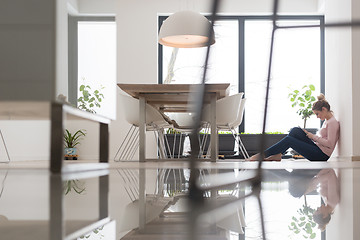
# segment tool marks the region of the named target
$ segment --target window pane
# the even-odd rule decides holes
[[[239,41],[238,20],[223,20],[221,21],[216,21],[214,28],[216,43],[211,46],[211,50],[208,69],[206,83],[231,83],[231,94],[238,92],[238,49]],[[201,83],[204,69],[203,69],[206,53],[206,47],[202,48],[188,48],[175,49],[171,47],[163,46],[163,83]]]
[[[289,88],[294,88],[298,89],[307,84],[314,84],[317,97],[320,91],[320,28],[310,28],[308,29],[283,29],[276,31],[275,41],[273,55],[273,61],[269,99],[266,131],[277,131],[286,132],[291,128],[295,126],[303,126],[303,121],[291,104],[288,98]],[[245,120],[245,132],[256,133],[262,132],[263,117],[264,113],[265,95],[268,66],[271,35],[272,25],[271,21],[245,21],[245,97],[247,98]],[[300,20],[288,21],[281,21],[281,24],[293,25],[296,24],[320,24],[317,20]],[[319,127],[319,122],[313,115],[307,122],[306,127]]]
[[[104,97],[100,103],[101,107],[99,108],[94,107],[95,113],[115,119],[116,115],[116,107],[114,103],[116,102],[116,43],[116,27],[115,22],[92,22],[82,21],[78,23],[78,86],[84,84],[90,86],[92,90],[100,90]],[[78,96],[82,96],[81,92],[78,92]]]

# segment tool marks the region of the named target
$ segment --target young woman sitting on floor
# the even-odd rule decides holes
[[[310,161],[324,161],[328,160],[332,153],[338,140],[340,127],[339,123],[335,118],[328,102],[325,98],[323,94],[317,96],[318,100],[313,105],[312,109],[315,115],[322,120],[325,120],[321,129],[316,135],[298,127],[293,127],[287,136],[277,143],[265,150],[265,161],[280,161],[283,154],[290,148],[291,148]],[[253,161],[259,160],[261,154],[256,154],[249,158]]]

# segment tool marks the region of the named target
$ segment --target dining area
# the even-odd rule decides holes
[[[207,160],[215,163],[218,159],[219,147],[218,149],[219,141],[217,134],[220,130],[226,131],[233,136],[233,141],[238,143],[238,147],[242,152],[244,157],[246,150],[237,135],[238,127],[241,123],[246,99],[243,97],[243,93],[230,95],[230,83],[204,84],[204,106],[202,112],[196,112],[196,104],[201,84],[125,84],[117,83],[118,87],[122,90],[120,97],[124,111],[124,117],[131,126],[129,131],[120,146],[114,160],[119,161],[133,160],[137,148],[139,161],[162,160],[167,160],[174,159],[174,154],[166,154],[175,150],[168,141],[165,133],[170,130],[182,137],[192,134],[193,129],[196,128],[197,134],[195,140],[200,148],[199,150],[198,159]],[[158,149],[158,157],[155,159],[146,159],[146,133],[154,130]],[[195,119],[201,115],[200,125],[196,126]],[[125,150],[131,151],[133,153],[118,153]],[[190,137],[190,146],[194,146],[194,144]],[[182,151],[177,157],[184,157]]]

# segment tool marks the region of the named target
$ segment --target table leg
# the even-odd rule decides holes
[[[145,161],[146,145],[146,125],[145,127],[146,121],[146,102],[144,97],[140,95],[139,100],[139,144],[139,160],[140,162],[144,162]]]
[[[51,142],[50,169],[52,173],[61,173],[63,164],[64,152],[63,148],[64,144],[63,145],[64,127],[64,115],[65,115],[62,104],[56,103],[52,103],[51,108]]]
[[[218,137],[216,123],[216,94],[212,94],[211,97],[211,104],[210,102],[211,114],[211,154],[210,158],[212,162],[216,162],[216,161],[218,154]]]
[[[139,170],[139,228],[140,232],[144,230],[145,229],[146,221],[146,190],[145,186],[146,174],[146,170],[142,168],[140,169]]]

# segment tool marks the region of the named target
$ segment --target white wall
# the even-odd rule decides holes
[[[358,90],[360,86],[359,79],[360,75],[359,70],[360,58],[360,37],[359,30],[348,29],[326,29],[326,48],[326,95],[334,109],[335,114],[340,122],[341,129],[340,140],[338,146],[338,155],[346,160],[359,160],[360,152],[359,146],[360,136],[360,131],[358,121],[360,115]],[[341,239],[360,239],[360,230],[357,226],[360,224],[359,213],[359,183],[357,178],[358,170],[341,170],[339,175],[341,180],[341,200],[338,208],[335,212],[327,229],[326,237],[330,240]],[[325,5],[326,22],[347,21],[359,19],[360,15],[360,9],[359,2],[355,0],[326,0]],[[337,226],[333,229],[331,226]]]
[[[340,182],[340,201],[334,210],[334,213],[326,229],[326,240],[351,239],[360,239],[360,231],[359,227],[360,219],[360,207],[358,203],[360,199],[359,188],[359,183],[358,179],[359,173],[359,169],[340,169],[338,175]]]
[[[67,1],[58,0],[56,3],[56,88],[55,97],[61,94],[68,96],[68,51],[65,49],[68,49],[68,6]]]
[[[96,0],[77,0],[78,4],[78,10],[81,15],[103,15],[101,16],[108,15],[114,15],[115,11],[116,1],[118,0],[100,0],[102,1]]]
[[[326,95],[335,113],[335,115],[340,122],[341,128],[337,154],[342,157],[351,157],[356,160],[360,154],[359,144],[360,138],[359,134],[360,130],[357,122],[359,118],[360,111],[358,103],[360,99],[357,91],[359,88],[359,57],[360,37],[358,32],[351,31],[349,28],[333,28],[326,29],[325,38],[325,51],[326,55],[325,66],[326,72],[325,76],[326,80]],[[360,10],[355,1],[349,0],[344,1],[328,0],[325,5],[326,22],[347,21],[354,19],[359,18]],[[357,13],[353,10],[357,9]]]

